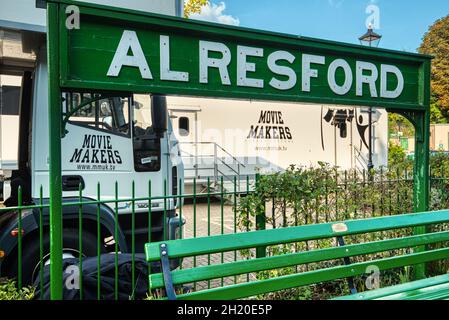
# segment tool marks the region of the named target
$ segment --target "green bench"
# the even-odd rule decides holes
[[[151,289],[164,289],[168,299],[208,299],[219,300],[238,299],[291,288],[305,286],[342,279],[347,279],[352,294],[338,299],[351,300],[380,299],[443,299],[449,296],[449,275],[419,280],[399,285],[357,293],[352,283],[353,277],[367,274],[367,269],[376,266],[380,271],[430,262],[449,258],[449,247],[423,250],[426,245],[449,241],[449,231],[422,234],[355,244],[345,245],[344,237],[383,231],[440,224],[449,222],[449,210],[442,211],[384,217],[335,223],[310,225],[277,229],[264,230],[199,238],[173,240],[146,244],[146,257],[148,262],[160,261],[162,267],[160,273],[150,274],[149,279]],[[312,249],[308,251],[222,263],[175,270],[169,270],[169,260],[204,255],[229,252],[244,249],[261,248],[274,245],[335,238],[339,245],[322,249]],[[175,287],[200,281],[217,279],[267,270],[334,260],[342,260],[344,264],[338,265],[324,264],[321,269],[308,271],[267,279],[234,284],[176,295]],[[351,263],[351,258],[406,248],[414,249],[400,255],[388,257],[378,257],[371,261]],[[417,228],[424,232],[425,228]]]

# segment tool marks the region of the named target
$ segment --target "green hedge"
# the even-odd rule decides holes
[[[35,290],[34,288],[30,287],[26,287],[21,290],[18,290],[15,281],[4,279],[6,280],[0,280],[0,300],[30,300],[34,298]]]

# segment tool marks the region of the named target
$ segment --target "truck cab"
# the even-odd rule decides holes
[[[178,145],[168,116],[165,96],[113,92],[101,92],[86,89],[82,91],[62,93],[63,130],[62,135],[62,170],[64,255],[75,257],[79,256],[79,220],[81,211],[83,255],[94,256],[98,254],[97,241],[100,236],[100,254],[113,251],[117,242],[120,253],[143,253],[145,242],[176,238],[183,223],[176,214],[176,209],[179,204],[178,192],[183,182],[183,166]],[[48,77],[45,42],[41,42],[36,50],[36,59],[33,68],[16,70],[22,77],[19,110],[19,137],[17,170],[12,171],[11,178],[3,183],[10,185],[10,195],[5,195],[4,205],[8,208],[0,212],[0,250],[4,252],[4,257],[0,259],[0,276],[15,277],[18,267],[17,247],[18,243],[17,233],[19,214],[21,214],[23,234],[22,259],[24,283],[33,283],[39,264],[39,240],[41,234],[44,248],[44,263],[48,263],[49,241],[49,211],[46,205],[49,201],[48,88]],[[17,205],[31,206],[44,203],[44,209],[32,208],[18,210]],[[70,205],[80,199],[89,203],[81,205]],[[91,200],[103,201],[92,205]]]

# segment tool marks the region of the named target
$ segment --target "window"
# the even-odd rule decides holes
[[[131,98],[127,97],[118,97],[108,96],[106,97],[99,94],[83,93],[66,93],[64,99],[67,112],[69,113],[74,112],[70,115],[69,122],[74,124],[91,127],[101,130],[111,132],[116,134],[130,136],[129,119],[129,107]]]
[[[189,118],[187,117],[180,117],[178,121],[178,128],[180,136],[188,136],[189,134]]]
[[[145,135],[152,126],[151,109],[151,98],[149,94],[145,95],[141,94],[135,94],[134,97],[133,111],[134,131],[134,136],[140,136]]]
[[[135,94],[133,98],[133,140],[134,162],[134,167],[136,172],[156,172],[160,170],[161,166],[161,147],[160,138],[154,133],[153,128],[151,106],[151,97],[149,94],[145,95],[141,95]]]

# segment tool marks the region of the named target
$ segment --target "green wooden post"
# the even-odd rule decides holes
[[[415,148],[414,193],[414,212],[423,212],[428,210],[429,204],[429,147],[430,121],[429,112],[427,111],[420,114],[418,117],[415,136]],[[414,275],[415,279],[422,279],[426,277],[425,264],[415,265],[415,273]],[[426,233],[426,226],[416,227],[413,234],[421,234]],[[426,247],[419,247],[414,251],[419,252],[425,251]],[[422,132],[422,137],[418,134],[418,130]]]
[[[49,82],[48,85],[48,96],[49,146],[49,182],[50,204],[50,256],[51,262],[50,266],[51,300],[62,300],[62,283],[63,279],[62,268],[62,199],[61,166],[61,100],[59,84],[59,4],[47,2],[47,24],[48,28],[47,41],[48,75]]]
[[[414,212],[424,212],[429,210],[430,177],[430,146],[429,148],[430,140],[430,75],[431,61],[429,60],[422,64],[420,71],[420,80],[419,85],[421,93],[419,97],[421,105],[424,107],[422,111],[409,111],[397,110],[395,111],[408,119],[413,125],[415,129],[415,139],[414,176],[414,189],[413,198]],[[426,277],[426,264],[419,264],[415,266],[413,277],[416,279],[422,279]],[[425,233],[427,227],[423,226],[414,228],[414,234],[418,235]],[[414,252],[421,252],[426,250],[425,246],[416,247]]]
[[[423,87],[421,99],[422,99],[422,103],[425,107],[425,111],[414,114],[415,138],[414,191],[414,212],[421,212],[428,211],[429,207],[429,198],[430,186],[429,182],[430,164],[429,156],[430,150],[429,144],[430,142],[430,75],[431,61],[426,61],[421,68],[423,82],[421,84]],[[426,277],[426,264],[422,264],[415,266],[415,279],[421,279]],[[415,228],[414,233],[417,234],[421,234],[426,232],[426,226]],[[415,251],[420,252],[425,251],[426,247],[418,247]]]

